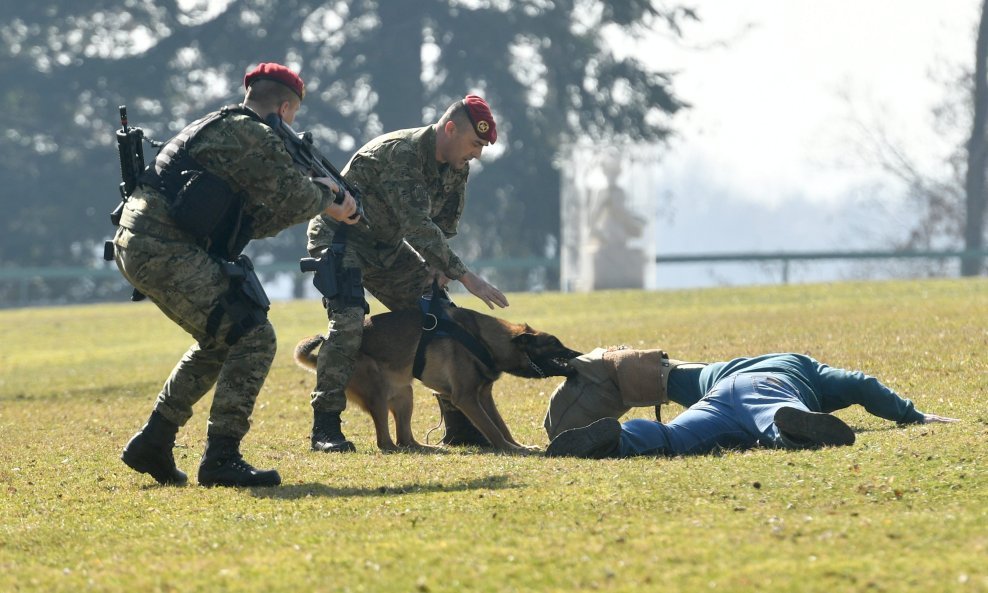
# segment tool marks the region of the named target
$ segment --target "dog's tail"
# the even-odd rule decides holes
[[[325,340],[324,335],[314,335],[302,339],[297,345],[294,352],[294,359],[297,364],[303,368],[315,372],[318,352],[316,352]]]

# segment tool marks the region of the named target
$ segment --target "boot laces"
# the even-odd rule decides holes
[[[254,473],[258,470],[248,463],[241,457],[238,457],[228,462],[230,466],[233,469],[249,473]]]

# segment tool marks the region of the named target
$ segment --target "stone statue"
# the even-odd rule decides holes
[[[603,289],[644,288],[645,257],[642,248],[628,246],[629,241],[641,237],[647,221],[628,207],[625,191],[616,184],[622,170],[621,160],[614,156],[605,159],[601,166],[607,182],[604,188],[592,192],[588,201],[590,216],[589,222],[588,253],[593,264],[593,290]]]

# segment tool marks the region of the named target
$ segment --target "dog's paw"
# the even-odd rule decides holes
[[[414,453],[434,453],[440,451],[442,447],[421,444],[421,443],[416,442],[412,444],[398,444],[402,451]]]
[[[509,451],[514,454],[523,455],[532,455],[539,454],[543,451],[540,447],[532,445],[514,444]]]

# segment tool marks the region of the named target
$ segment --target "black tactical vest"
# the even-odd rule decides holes
[[[177,227],[195,237],[208,252],[229,261],[235,259],[251,239],[251,218],[243,214],[244,194],[235,191],[225,180],[207,170],[191,156],[189,149],[198,134],[209,125],[231,114],[243,114],[263,123],[257,114],[242,105],[232,105],[206,115],[190,124],[163,145],[152,164],[148,166],[140,179],[141,183],[155,189],[165,196],[168,202],[168,211]]]

